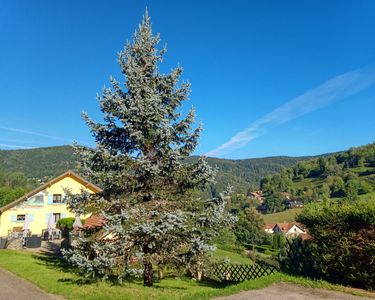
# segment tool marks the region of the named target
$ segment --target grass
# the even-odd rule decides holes
[[[325,177],[318,176],[320,177],[313,177],[303,178],[302,180],[298,179],[293,179],[293,187],[296,189],[303,189],[307,187],[312,189],[315,188],[319,188],[327,181]],[[360,179],[367,181],[374,189],[375,179],[375,168],[373,167],[365,166],[363,167],[350,168],[349,171],[358,175]],[[375,190],[366,194],[360,195],[358,198],[371,200],[375,200]],[[343,200],[343,197],[339,198],[330,198],[333,200]]]
[[[296,215],[302,211],[302,208],[296,208],[292,209],[288,209],[284,211],[270,214],[265,214],[261,216],[266,224],[277,223],[282,223],[284,222],[291,223],[295,222],[295,219]],[[375,191],[373,191],[373,192],[361,195],[359,195],[359,199],[365,199],[371,201],[375,201]],[[336,201],[342,201],[343,198],[331,198],[331,200]]]
[[[272,223],[295,222],[295,218],[297,214],[301,212],[302,209],[300,208],[296,208],[294,209],[288,209],[284,211],[270,214],[266,214],[262,216],[263,219],[266,224]]]
[[[223,261],[226,257],[227,258],[230,260],[230,263],[237,264],[252,264],[252,260],[244,255],[234,252],[225,250],[218,248],[213,254],[213,258],[219,260],[219,261]]]
[[[373,191],[373,192],[361,195],[359,195],[359,198],[364,200],[375,201],[375,191]]]
[[[33,283],[49,293],[60,295],[68,299],[91,300],[100,300],[109,299],[113,300],[122,299],[183,299],[187,300],[200,299],[209,299],[216,296],[229,295],[245,290],[256,289],[262,288],[276,282],[289,282],[303,285],[309,287],[316,287],[349,292],[355,294],[373,297],[373,294],[358,290],[348,289],[344,287],[327,283],[323,281],[313,281],[308,279],[277,273],[262,278],[224,287],[212,284],[185,279],[169,278],[157,283],[151,288],[143,287],[142,282],[133,282],[116,285],[106,282],[92,282],[86,281],[74,273],[68,268],[64,268],[57,259],[52,258],[27,252],[7,250],[0,250],[0,267],[1,267]]]

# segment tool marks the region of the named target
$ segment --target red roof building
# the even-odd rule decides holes
[[[83,227],[85,229],[93,229],[101,227],[105,224],[105,221],[103,217],[98,215],[94,215],[94,214],[85,220],[85,223]]]

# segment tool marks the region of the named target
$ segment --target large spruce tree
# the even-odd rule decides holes
[[[202,158],[193,163],[186,160],[196,147],[201,131],[201,127],[193,128],[194,114],[193,108],[184,116],[181,108],[184,101],[188,99],[190,89],[189,84],[179,82],[183,70],[179,67],[173,69],[170,74],[162,74],[158,67],[166,50],[158,50],[159,35],[153,35],[149,16],[147,12],[134,35],[132,43],[127,43],[124,51],[119,53],[118,61],[125,78],[124,86],[111,77],[112,88],[104,88],[102,96],[98,97],[104,121],[97,124],[85,114],[83,116],[90,128],[96,143],[96,148],[77,147],[77,151],[81,158],[84,175],[95,182],[104,189],[101,193],[90,197],[86,194],[71,197],[72,208],[81,213],[89,207],[93,209],[105,219],[105,224],[101,233],[87,234],[80,239],[74,250],[65,251],[65,257],[72,263],[78,266],[87,274],[98,277],[114,277],[121,280],[133,272],[137,271],[133,264],[129,263],[130,258],[135,256],[141,264],[145,286],[153,285],[153,265],[161,268],[168,263],[177,266],[188,266],[194,264],[199,267],[206,252],[211,251],[210,240],[222,225],[229,221],[225,212],[225,195],[211,199],[200,199],[196,191],[203,188],[213,180],[214,172]]]

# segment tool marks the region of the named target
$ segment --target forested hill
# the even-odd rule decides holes
[[[73,148],[70,146],[58,146],[54,147],[50,147],[20,150],[0,150],[0,170],[8,172],[21,172],[29,178],[44,179],[49,179],[61,174],[70,169],[75,171],[77,164],[77,162],[73,152]]]
[[[304,203],[309,202],[333,199],[341,201],[347,200],[353,201],[359,198],[370,199],[375,199],[375,142],[371,144],[351,149],[338,153],[301,162],[290,168],[285,168],[280,172],[264,177],[261,182],[261,187],[266,198],[265,205],[265,209],[269,212],[279,211],[284,209],[283,203],[285,199],[285,192],[289,193],[291,197]]]
[[[29,178],[41,179],[44,181],[60,174],[69,169],[76,170],[77,162],[71,146],[60,146],[58,147],[52,147],[21,150],[0,150],[0,170],[8,172],[22,172]],[[260,179],[266,175],[280,171],[284,167],[290,167],[301,161],[311,158],[312,157],[292,157],[280,156],[278,157],[256,158],[252,159],[232,160],[212,158],[208,158],[209,165],[218,168],[217,179],[217,190],[221,190],[229,184],[233,185],[236,191],[244,193],[250,188],[254,188],[259,185]],[[197,159],[195,156],[190,159]]]
[[[281,171],[285,167],[290,167],[295,165],[299,162],[311,159],[311,157],[298,157],[277,156],[273,157],[257,158],[249,159],[235,160],[212,158],[206,158],[209,164],[218,170],[216,177],[216,187],[219,192],[226,188],[229,184],[233,186],[235,191],[239,193],[246,194],[249,189],[253,190],[258,187],[262,178],[267,175]]]

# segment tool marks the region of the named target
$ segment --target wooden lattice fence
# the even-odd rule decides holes
[[[316,269],[317,262],[316,258],[312,253],[311,245],[308,241],[304,241],[298,238],[293,239],[286,239],[286,256],[283,260],[282,265],[288,269],[288,270],[298,274],[316,277],[318,275]]]
[[[223,264],[215,264],[210,267],[207,277],[213,280],[221,282],[241,282],[246,280],[250,280],[269,275],[279,270],[277,267],[263,263],[249,264]]]

